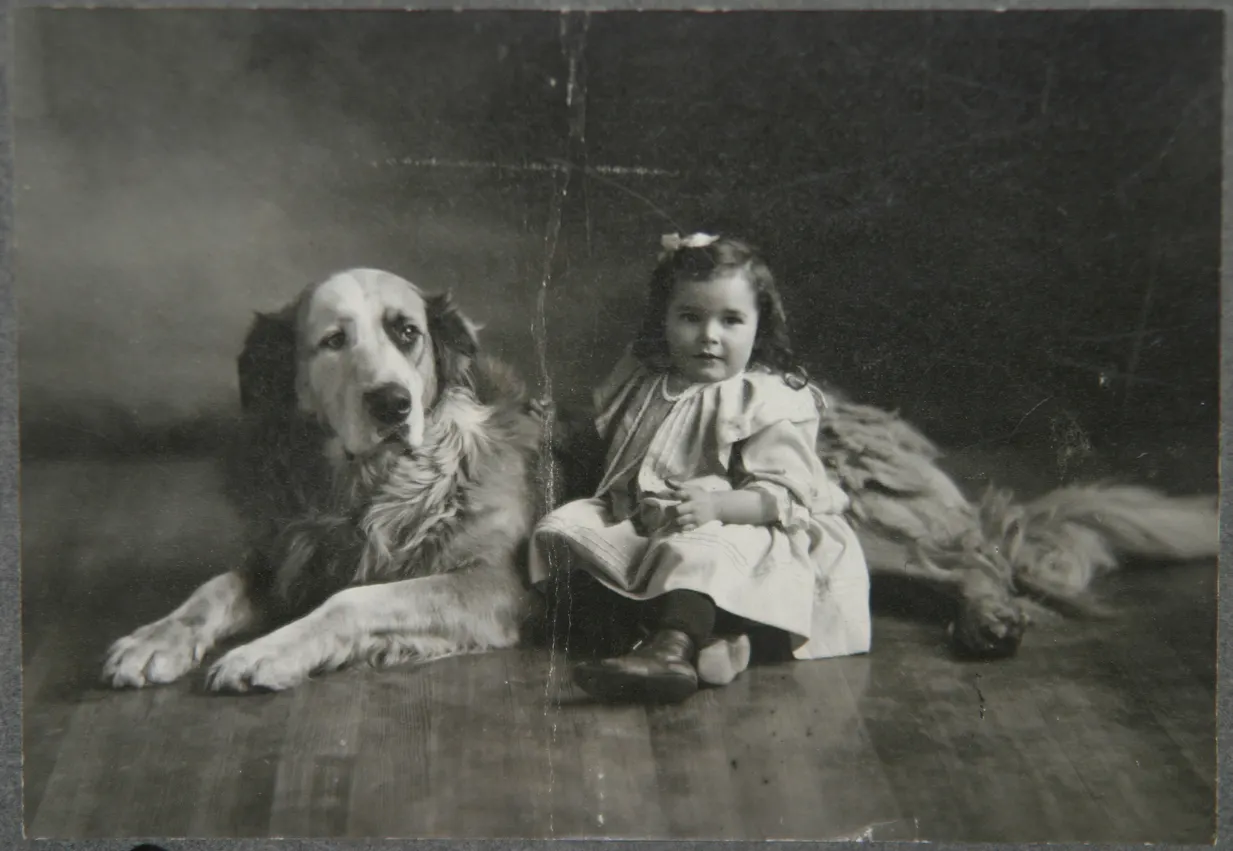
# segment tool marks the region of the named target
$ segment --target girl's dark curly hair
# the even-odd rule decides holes
[[[709,280],[725,274],[742,273],[754,288],[758,315],[758,322],[750,360],[750,366],[760,366],[783,375],[785,382],[797,389],[808,384],[808,374],[791,349],[783,303],[770,269],[752,246],[738,239],[722,237],[707,245],[699,247],[684,246],[666,251],[652,274],[641,328],[633,344],[633,354],[648,367],[657,370],[666,369],[669,360],[665,323],[668,306],[678,283]]]

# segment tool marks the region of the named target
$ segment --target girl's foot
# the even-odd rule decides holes
[[[728,637],[715,637],[702,648],[698,655],[697,674],[700,681],[709,685],[727,685],[748,668],[751,655],[751,645],[749,637],[745,634]]]
[[[648,640],[637,645],[628,653],[619,657],[584,663],[575,668],[574,680],[584,691],[599,700],[608,702],[678,703],[697,692],[699,677],[693,663],[695,649],[693,641],[683,632],[676,630],[659,630]]]

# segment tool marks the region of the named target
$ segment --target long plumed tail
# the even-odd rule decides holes
[[[1098,575],[1117,566],[1126,557],[1173,561],[1212,557],[1219,551],[1218,506],[1215,496],[1172,497],[1143,486],[1090,484],[1059,488],[1027,504],[1016,504],[1006,491],[989,492],[979,506],[983,528],[990,539],[999,542],[1002,553],[1009,560],[1018,583],[1054,599],[1080,596]]]
[[[1082,523],[1101,531],[1121,554],[1156,559],[1179,560],[1203,558],[1217,555],[1219,551],[1218,499],[1213,495],[1171,497],[1141,486],[1121,485],[1089,485],[1063,488],[1043,497],[1034,504],[1037,510],[1057,514],[1071,522]]]

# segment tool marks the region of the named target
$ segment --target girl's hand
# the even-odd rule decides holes
[[[680,503],[675,509],[673,527],[679,531],[689,531],[714,520],[727,524],[768,526],[778,520],[778,507],[774,498],[768,493],[758,490],[719,490],[702,484],[703,480],[698,483],[671,484],[671,496]]]
[[[707,523],[721,519],[721,493],[693,488],[686,486],[675,490],[672,497],[681,501],[675,510],[674,526],[678,531],[691,531]]]

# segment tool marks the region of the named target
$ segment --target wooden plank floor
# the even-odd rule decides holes
[[[683,706],[653,709],[596,707],[568,689],[566,661],[543,648],[511,651],[380,672],[356,670],[324,677],[290,693],[241,697],[204,695],[197,680],[146,691],[112,692],[95,687],[101,654],[109,641],[172,607],[195,585],[238,559],[234,519],[218,497],[218,478],[208,462],[67,462],[27,464],[23,485],[25,823],[29,835],[41,837],[142,836],[832,838],[1027,841],[1210,842],[1214,828],[1215,564],[1127,571],[1102,587],[1126,615],[1104,624],[1038,624],[1017,659],[965,665],[949,657],[939,624],[893,595],[879,597],[873,654],[860,658],[758,667],[726,689],[706,692]]]

